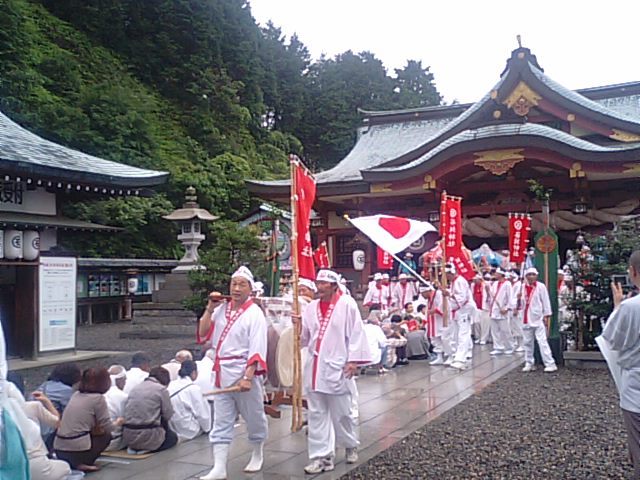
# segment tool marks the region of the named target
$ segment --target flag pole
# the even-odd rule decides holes
[[[446,232],[440,231],[441,239],[441,251],[442,249],[441,266],[442,270],[441,275],[441,286],[443,290],[449,288],[445,271],[446,269],[446,239],[445,241]],[[443,302],[443,327],[448,327],[448,318],[450,313],[448,296],[442,294]],[[447,214],[446,209],[446,201],[447,197],[446,190],[443,190],[441,197],[441,229],[442,231],[442,226]]]
[[[293,298],[292,313],[298,317],[300,314],[298,290],[299,278],[299,272],[297,226],[297,199],[296,168],[298,163],[296,155],[290,155],[291,185],[291,241],[292,263],[292,290]],[[292,403],[292,420],[291,431],[296,432],[301,428],[302,422],[302,415],[301,408],[302,402],[300,397],[301,389],[301,372],[300,365],[301,361],[300,352],[300,342],[301,322],[294,323],[293,368]]]

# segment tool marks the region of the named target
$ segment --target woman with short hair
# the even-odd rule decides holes
[[[114,426],[122,423],[122,418],[112,423],[104,395],[112,385],[108,371],[104,368],[89,368],[83,372],[78,391],[73,394],[66,408],[57,431],[54,446],[57,457],[68,462],[73,468],[86,472],[98,471],[99,467],[95,465],[95,461],[109,444]]]

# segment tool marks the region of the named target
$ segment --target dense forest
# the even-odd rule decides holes
[[[332,58],[312,59],[302,40],[295,35],[287,38],[276,25],[259,26],[252,16],[249,2],[242,0],[0,0],[0,110],[22,125],[51,140],[110,160],[172,172],[170,181],[151,199],[130,198],[83,202],[65,206],[67,215],[126,228],[116,239],[74,235],[72,245],[88,255],[148,256],[174,256],[174,234],[160,217],[181,203],[186,186],[196,186],[201,204],[226,220],[234,220],[249,212],[252,202],[243,183],[246,178],[281,178],[288,174],[287,153],[297,153],[315,170],[330,168],[348,152],[355,140],[355,129],[360,120],[357,109],[394,109],[439,104],[441,100],[430,69],[410,59],[404,68],[389,73],[373,53],[347,51]]]

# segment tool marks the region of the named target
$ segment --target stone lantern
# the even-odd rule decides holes
[[[185,196],[185,202],[182,207],[163,217],[178,224],[180,228],[180,232],[177,238],[181,242],[185,249],[185,253],[179,264],[174,270],[176,272],[184,272],[198,268],[202,268],[199,264],[199,259],[198,248],[206,236],[201,231],[201,222],[211,222],[220,218],[201,208],[197,202],[196,189],[191,186],[186,189]]]

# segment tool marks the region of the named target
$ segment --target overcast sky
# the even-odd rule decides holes
[[[447,101],[472,102],[478,100],[496,83],[510,53],[517,46],[516,35],[521,34],[524,46],[532,50],[547,75],[567,87],[574,89],[634,81],[640,81],[640,1],[625,0],[616,2],[560,0],[537,0],[526,2],[510,0],[250,0],[253,16],[261,25],[271,20],[288,35],[296,33],[309,49],[314,59],[325,53],[331,56],[350,49],[356,52],[369,50],[384,62],[387,69],[403,67],[407,59],[421,60],[434,74],[437,87]]]

